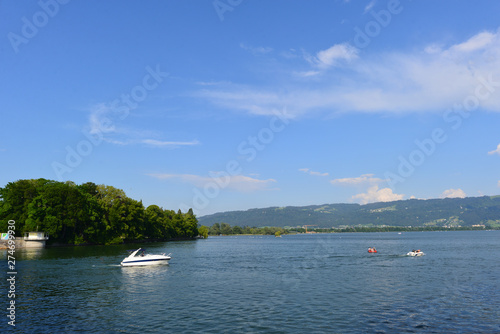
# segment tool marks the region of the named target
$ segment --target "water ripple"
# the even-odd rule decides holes
[[[47,249],[35,259],[20,260],[18,287],[20,292],[16,300],[18,307],[17,329],[29,333],[101,333],[106,332],[129,333],[425,333],[461,332],[482,333],[500,333],[500,262],[499,231],[492,232],[442,233],[406,233],[404,239],[396,234],[357,234],[304,236],[262,237],[211,238],[195,242],[163,243],[151,246],[161,252],[175,253],[170,265],[145,268],[123,268],[118,265],[124,255],[121,247],[93,249],[92,256],[85,257],[80,249],[72,255],[72,250]],[[425,250],[426,257],[412,258],[403,255],[416,245]],[[379,254],[366,254],[366,248],[375,245]],[[468,252],[463,251],[464,245],[468,247]]]

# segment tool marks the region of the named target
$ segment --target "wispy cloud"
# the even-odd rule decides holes
[[[199,81],[195,84],[202,86],[213,86],[226,85],[230,83],[231,82],[225,81]]]
[[[150,146],[159,147],[170,147],[185,146],[189,146],[198,145],[199,141],[198,140],[194,140],[186,142],[178,141],[163,141],[151,139],[145,139],[141,141],[141,142]]]
[[[376,0],[373,0],[365,6],[364,10],[364,14],[368,13],[375,5],[376,4]]]
[[[296,72],[296,75],[300,77],[312,77],[317,75],[321,73],[321,71],[315,70],[312,70],[308,71]]]
[[[263,46],[255,47],[251,46],[244,43],[240,43],[240,47],[245,50],[251,52],[251,53],[256,55],[261,54],[266,54],[271,52],[274,50],[270,47],[261,47]]]
[[[129,111],[124,112],[122,108],[116,108],[113,104],[99,103],[91,107],[89,111],[89,116],[87,129],[91,135],[98,135],[107,143],[121,146],[142,144],[153,147],[164,148],[176,148],[182,146],[191,146],[200,144],[199,140],[183,141],[165,141],[150,137],[158,137],[162,136],[154,131],[139,129],[133,129],[123,125],[125,118],[129,116]]]
[[[489,155],[493,155],[496,154],[500,155],[500,144],[498,144],[496,149],[488,152]]]
[[[308,168],[302,168],[298,170],[300,171],[310,175],[317,176],[327,176],[330,174],[326,172],[324,173],[313,171]]]
[[[334,185],[345,185],[349,186],[368,185],[375,185],[383,182],[386,180],[374,177],[374,174],[364,174],[360,176],[352,178],[342,178],[331,180],[330,183]]]
[[[450,47],[450,52],[459,53],[466,53],[486,49],[492,45],[498,37],[497,34],[492,33],[487,31],[483,32],[477,34],[466,41],[462,43],[457,44]]]
[[[466,196],[465,192],[461,189],[447,189],[449,190],[445,190],[440,196],[440,198],[465,198]]]
[[[100,133],[103,134],[109,133],[113,133],[117,131],[114,123],[113,119],[118,119],[122,117],[118,116],[116,111],[111,105],[104,103],[99,103],[90,107],[89,122],[89,132],[92,134]]]
[[[285,58],[282,66],[292,66],[286,78],[269,77],[268,83],[257,86],[236,84],[204,90],[197,95],[215,104],[233,110],[240,110],[251,114],[272,115],[272,111],[287,105],[290,115],[299,116],[312,112],[340,113],[351,112],[399,113],[416,112],[442,112],[476,92],[478,86],[482,86],[480,94],[488,96],[480,99],[477,108],[500,112],[500,31],[494,32],[481,32],[462,42],[446,47],[437,46],[439,42],[423,46],[420,51],[402,52],[393,51],[371,55],[365,59],[360,51],[346,43],[336,44],[329,48],[319,51],[313,56],[305,56],[309,68],[298,66],[295,59],[289,64]],[[285,78],[287,82],[287,90],[282,89],[282,82]]]
[[[208,176],[204,176],[189,174],[152,173],[146,175],[162,180],[174,180],[189,183],[197,187],[202,188],[209,184],[216,184],[221,190],[226,188],[240,192],[250,192],[268,190],[275,190],[269,187],[277,181],[273,179],[268,179],[264,180],[242,175],[227,175],[227,173],[221,172],[210,172]]]
[[[341,44],[336,44],[327,49],[317,52],[316,57],[308,57],[308,61],[314,65],[322,69],[326,69],[338,65],[342,62],[349,62],[353,60],[358,58],[359,50],[348,43],[343,43]]]

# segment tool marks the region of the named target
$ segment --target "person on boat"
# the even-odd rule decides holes
[[[145,255],[144,251],[142,251],[141,256],[142,257],[146,256]]]

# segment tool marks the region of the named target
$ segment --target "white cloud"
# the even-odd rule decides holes
[[[337,44],[325,50],[319,51],[310,61],[314,62],[318,67],[325,69],[339,64],[339,61],[344,61],[348,62],[357,58],[359,50],[348,43],[343,43],[341,44]]]
[[[199,81],[195,84],[202,86],[213,86],[226,85],[230,83],[231,82],[225,81]]]
[[[186,142],[178,141],[162,141],[151,139],[146,139],[141,141],[143,143],[151,146],[158,147],[172,147],[185,146],[189,146],[198,145],[200,141],[196,140]]]
[[[493,43],[496,37],[496,35],[490,32],[481,32],[472,37],[468,40],[462,43],[455,45],[450,48],[450,51],[459,53],[466,52],[470,52],[479,50],[484,49]]]
[[[298,170],[300,171],[310,175],[317,176],[327,176],[330,174],[326,172],[324,173],[313,171],[308,168],[302,168]]]
[[[378,178],[374,177],[373,178],[374,174],[365,174],[358,177],[350,178],[343,178],[331,180],[330,183],[334,185],[345,185],[349,186],[368,185],[376,185],[380,183],[385,181],[385,180]]]
[[[254,54],[264,54],[272,52],[274,50],[270,47],[256,47],[250,46],[244,43],[240,43],[240,47],[245,50],[248,51],[249,51]]]
[[[380,188],[376,185],[370,187],[366,193],[357,194],[352,197],[354,200],[358,200],[362,204],[377,202],[385,202],[401,200],[404,198],[404,194],[397,194],[393,193],[392,189],[388,188],[378,189]]]
[[[369,11],[375,6],[376,0],[372,0],[369,4],[368,3],[364,10],[364,14],[365,14]]]
[[[296,72],[296,75],[300,77],[312,77],[317,75],[321,73],[320,71],[311,70],[311,71]]]
[[[299,116],[313,112],[339,113],[352,112],[398,113],[407,112],[443,112],[457,104],[463,103],[468,98],[479,103],[473,108],[500,112],[500,31],[493,32],[481,32],[462,42],[449,46],[438,47],[439,42],[422,47],[421,51],[401,52],[391,51],[372,55],[368,58],[365,50],[361,51],[347,43],[341,43],[320,51],[314,56],[304,56],[311,67],[297,67],[297,62],[283,58],[287,63],[282,66],[294,66],[288,71],[279,71],[288,73],[286,77],[270,76],[268,83],[257,86],[230,85],[203,90],[198,96],[208,99],[213,103],[232,110],[240,110],[251,114],[272,115],[272,110],[279,110],[285,105],[292,116]],[[284,79],[288,83],[285,90],[282,85]]]
[[[430,54],[436,54],[442,52],[442,47],[436,44],[432,44],[425,47],[424,52]]]
[[[405,194],[397,194],[393,193],[392,189],[386,188],[379,189],[379,185],[387,181],[387,180],[374,177],[374,174],[365,174],[358,177],[348,178],[341,178],[332,180],[329,182],[333,185],[339,185],[357,187],[366,189],[366,192],[362,193],[352,196],[352,199],[362,204],[370,203],[375,202],[383,202],[400,200],[404,198]]]
[[[232,176],[222,172],[210,172],[208,176],[202,176],[190,174],[166,174],[158,173],[146,174],[152,177],[162,180],[176,180],[189,183],[199,188],[208,187],[215,187],[218,189],[225,189],[225,188],[241,192],[248,192],[268,190],[273,190],[270,186],[277,181],[273,179],[260,180],[259,179],[241,175],[236,175]]]
[[[496,149],[488,152],[489,155],[498,154],[500,155],[500,144],[498,144]]]
[[[114,115],[114,109],[109,105],[104,103],[100,103],[95,105],[90,108],[89,123],[90,130],[88,131],[92,134],[101,133],[111,133],[116,132],[116,128],[112,119],[117,116]]]
[[[465,198],[466,196],[465,192],[463,190],[459,189],[447,189],[449,190],[445,190],[440,196],[440,198]]]

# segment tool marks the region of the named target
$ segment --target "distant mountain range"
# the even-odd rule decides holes
[[[454,198],[420,200],[414,199],[389,202],[380,202],[362,205],[358,204],[331,204],[304,206],[273,207],[254,209],[243,211],[229,211],[198,217],[199,223],[206,226],[211,226],[215,223],[225,223],[236,226],[264,227],[262,226],[293,227],[307,225],[315,225],[319,228],[326,228],[348,226],[379,226],[383,225],[394,226],[437,226],[441,227],[483,225],[487,227],[500,227],[500,196],[484,196],[480,197]]]

